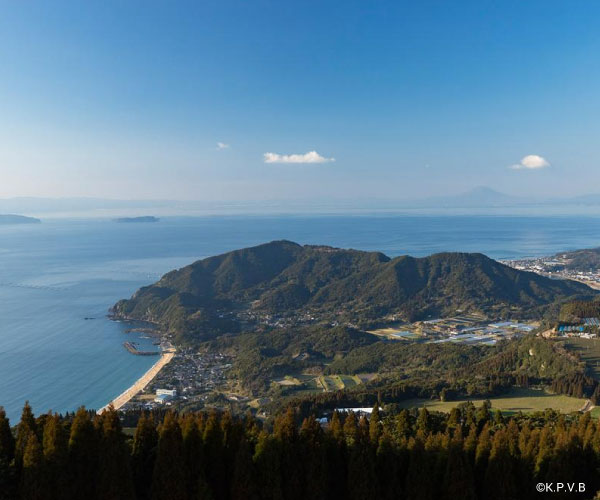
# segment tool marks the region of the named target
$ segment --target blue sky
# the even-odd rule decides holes
[[[0,31],[0,196],[76,196],[216,200],[406,198],[458,193],[483,184],[512,194],[569,195],[599,191],[600,75],[600,6],[598,2],[513,1],[492,2],[242,1],[54,1],[1,2]],[[538,155],[546,162],[525,160],[521,168],[512,168],[528,155]]]

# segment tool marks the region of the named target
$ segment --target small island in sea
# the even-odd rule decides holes
[[[149,223],[158,222],[160,219],[156,217],[152,216],[140,216],[138,217],[127,217],[119,218],[115,219],[115,222],[122,223]]]
[[[41,220],[36,218],[19,215],[9,214],[0,214],[0,225],[28,224],[36,224],[41,223]]]

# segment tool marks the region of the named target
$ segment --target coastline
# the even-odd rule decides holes
[[[163,352],[158,360],[132,385],[122,393],[97,411],[98,415],[102,413],[112,405],[117,410],[119,409],[145,388],[154,378],[160,371],[164,367],[172,360],[175,354],[175,349],[170,349]]]

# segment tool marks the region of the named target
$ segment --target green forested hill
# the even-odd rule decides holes
[[[536,316],[544,305],[576,295],[589,295],[594,292],[585,285],[570,281],[553,280],[531,273],[512,269],[481,254],[455,253],[442,253],[423,258],[403,256],[392,259],[380,253],[341,249],[319,246],[303,246],[287,241],[276,241],[259,246],[238,250],[201,260],[165,275],[156,284],[140,289],[131,299],[118,302],[113,309],[116,316],[153,321],[172,331],[205,337],[238,329],[238,321],[233,311],[249,310],[258,315],[272,314],[289,315],[308,311],[323,320],[342,319],[359,323],[375,319],[388,314],[397,314],[406,319],[417,319],[431,315],[453,314],[458,309],[465,311],[477,311],[493,315],[519,314],[525,316]]]
[[[589,249],[582,249],[558,254],[561,258],[567,260],[565,267],[570,270],[587,271],[593,269],[597,269],[600,265],[600,248],[593,248]]]

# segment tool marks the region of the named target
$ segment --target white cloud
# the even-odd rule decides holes
[[[510,166],[509,168],[517,170],[524,169],[533,170],[545,168],[550,166],[550,163],[546,159],[541,156],[537,155],[528,155],[523,157],[519,163]]]
[[[264,163],[308,164],[323,163],[334,162],[335,158],[326,158],[322,156],[315,151],[311,151],[304,154],[297,154],[283,155],[270,152],[264,153]]]
[[[228,149],[230,146],[231,145],[221,142],[217,142],[217,149],[219,150]]]

